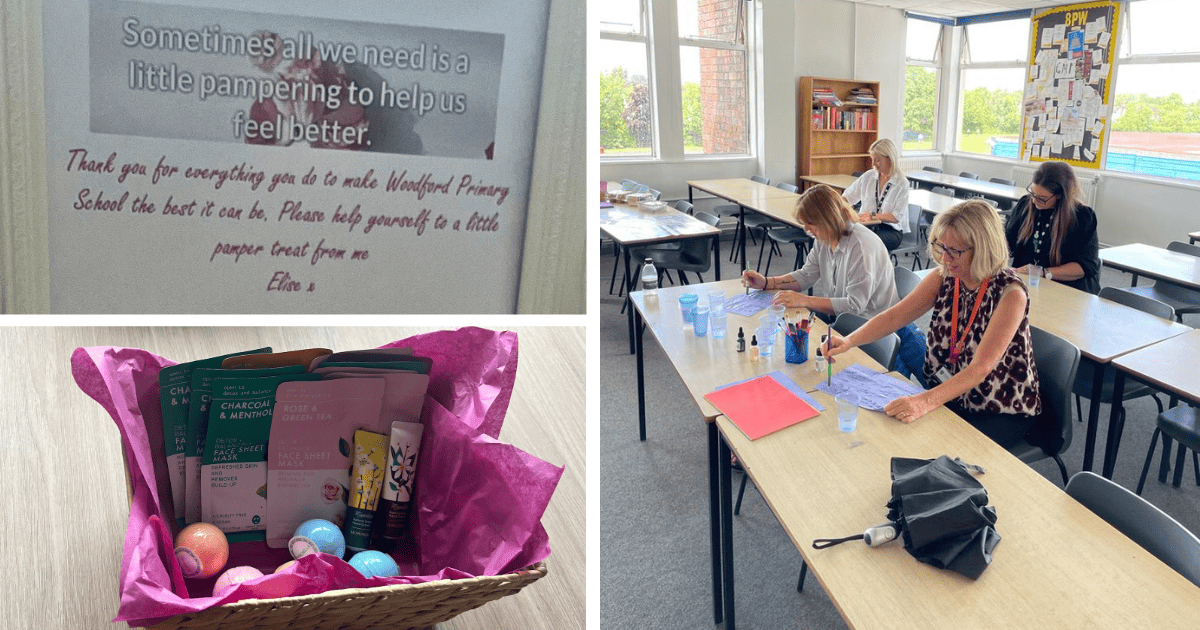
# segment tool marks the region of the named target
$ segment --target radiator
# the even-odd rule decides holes
[[[922,170],[924,167],[929,166],[937,168],[942,168],[942,159],[940,155],[933,156],[905,157],[900,158],[900,169],[906,173],[918,171]]]
[[[1084,204],[1095,209],[1095,200],[1100,176],[1082,176],[1079,170],[1075,170]],[[1037,166],[1018,164],[1012,169],[1012,177],[1017,187],[1026,188],[1032,181],[1033,174]]]

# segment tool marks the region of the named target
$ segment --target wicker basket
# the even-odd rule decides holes
[[[477,608],[491,601],[513,594],[547,574],[545,561],[508,574],[361,589],[341,589],[318,594],[265,600],[249,599],[210,608],[198,613],[179,615],[149,627],[158,630],[210,630],[220,628],[252,628],[264,630],[343,630],[386,628],[390,630],[415,630],[448,620],[466,611]],[[125,464],[127,495],[132,500],[131,477]],[[121,459],[126,462],[124,444]]]

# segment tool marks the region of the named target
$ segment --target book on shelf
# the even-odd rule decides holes
[[[876,113],[867,111],[843,111],[830,107],[818,106],[813,108],[812,121],[812,128],[819,130],[876,130]]]
[[[813,98],[814,102],[837,107],[844,104],[829,87],[814,86],[813,91]]]
[[[867,87],[858,87],[851,90],[849,94],[849,98],[852,103],[873,105],[877,104],[877,100],[872,90]]]

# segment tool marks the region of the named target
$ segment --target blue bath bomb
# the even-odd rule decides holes
[[[379,551],[367,550],[358,553],[349,560],[349,564],[356,569],[366,577],[394,577],[399,575],[399,567],[392,557]]]
[[[289,542],[289,550],[293,558],[298,559],[306,555],[319,552],[333,555],[342,558],[345,552],[345,539],[341,530],[332,522],[322,519],[311,519],[301,524],[295,531]]]

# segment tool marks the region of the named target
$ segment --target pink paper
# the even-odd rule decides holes
[[[550,555],[549,539],[539,521],[564,470],[496,440],[511,396],[517,361],[517,334],[470,328],[419,335],[387,345],[413,347],[415,354],[435,358],[422,420],[426,428],[416,481],[414,523],[417,546],[424,551],[416,567],[419,575],[368,579],[334,556],[307,556],[283,574],[269,574],[238,586],[219,598],[209,597],[214,580],[184,580],[174,556],[171,541],[175,532],[162,516],[170,511],[170,492],[164,492],[166,475],[158,402],[157,371],[175,363],[142,350],[110,347],[77,348],[72,357],[72,371],[78,386],[110,412],[121,434],[134,490],[120,576],[121,605],[115,620],[148,626],[170,617],[244,599],[305,595],[343,588],[358,588],[507,573],[535,563]],[[228,567],[246,564],[267,572],[289,559],[285,550],[272,550],[259,542],[232,545]]]

